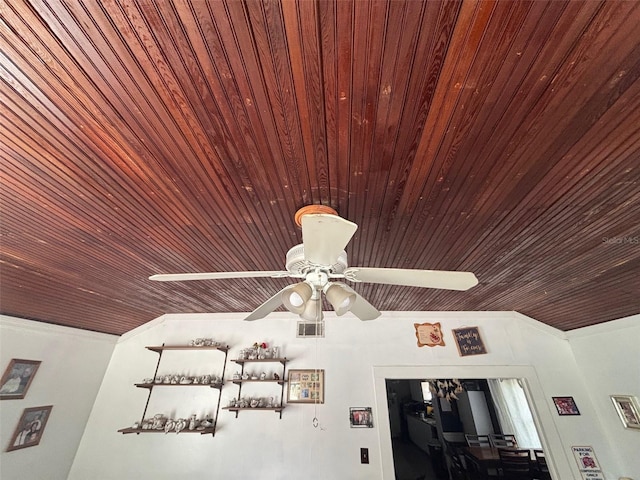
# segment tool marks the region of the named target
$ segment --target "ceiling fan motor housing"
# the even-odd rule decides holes
[[[333,265],[318,265],[310,263],[305,259],[304,250],[304,244],[299,244],[288,250],[286,257],[286,267],[287,271],[296,274],[305,274],[309,271],[317,268],[328,273],[341,274],[348,266],[347,255],[346,251],[342,251]]]

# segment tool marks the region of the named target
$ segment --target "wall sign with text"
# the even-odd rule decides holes
[[[431,347],[438,346],[445,346],[440,322],[437,323],[424,323],[420,324],[414,323],[415,333],[416,334],[418,347],[427,346]]]
[[[452,330],[460,356],[465,356],[481,354],[486,354],[487,352],[479,331],[479,327],[467,327],[463,328]]]

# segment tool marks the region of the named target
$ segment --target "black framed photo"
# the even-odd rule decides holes
[[[23,399],[25,396],[39,366],[41,361],[18,359],[12,359],[6,369],[0,381],[0,400],[5,399]]]
[[[559,415],[563,416],[566,415],[581,415],[573,397],[552,397],[555,406]]]
[[[372,407],[350,407],[350,424],[351,428],[373,428],[373,422]]]
[[[29,408],[24,409],[24,410],[13,435],[6,451],[10,451],[34,446],[39,444],[43,433],[51,412],[53,406],[45,406]]]

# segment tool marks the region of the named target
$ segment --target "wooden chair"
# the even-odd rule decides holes
[[[530,457],[530,451],[527,449],[517,449],[499,448],[498,451],[500,459],[500,466],[504,480],[534,480],[534,473],[533,464]]]
[[[517,441],[515,435],[509,434],[489,434],[489,438],[491,445],[496,448],[502,447],[513,448],[518,448]]]
[[[475,446],[480,447],[490,447],[491,445],[490,440],[488,435],[479,435],[465,434],[467,445],[471,447]]]
[[[536,470],[535,475],[536,479],[543,480],[551,480],[550,471],[549,473],[548,467],[544,453],[542,450],[534,450],[535,460],[536,465],[535,468]]]
[[[488,480],[488,475],[487,473],[476,460],[473,456],[468,453],[464,454],[464,460],[466,475],[469,480]]]
[[[457,451],[452,451],[449,456],[450,460],[450,475],[453,480],[468,480],[468,476],[465,467],[461,458]]]

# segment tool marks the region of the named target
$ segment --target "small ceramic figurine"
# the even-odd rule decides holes
[[[192,414],[190,417],[189,426],[188,425],[189,430],[195,430],[197,426],[196,414]]]
[[[175,429],[176,433],[178,433],[183,430],[187,426],[187,422],[185,419],[181,418],[182,419],[177,420],[175,424]]]
[[[239,380],[240,378],[240,374],[239,372],[235,372],[233,375],[233,380]]]
[[[161,430],[164,426],[166,421],[166,418],[161,414],[157,414],[153,417],[152,424],[152,428],[157,430]]]
[[[167,433],[175,428],[176,422],[172,419],[170,419],[165,423],[164,428],[165,433]]]
[[[242,379],[244,380],[248,380],[249,378],[249,374],[246,372],[245,371],[242,375]]]
[[[266,380],[266,373],[264,372],[263,371],[260,375],[260,380]]]
[[[213,424],[212,420],[208,417],[206,418],[200,422],[200,427],[199,425],[198,429],[203,429],[211,427]]]
[[[273,375],[273,379],[275,380],[279,380],[280,378],[280,376],[276,373],[274,371]]]

